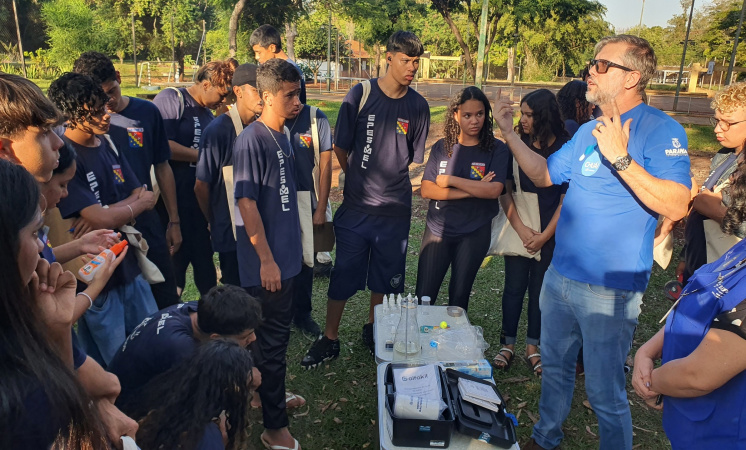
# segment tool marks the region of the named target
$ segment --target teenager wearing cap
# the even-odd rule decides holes
[[[262,111],[262,102],[256,87],[256,73],[258,66],[253,64],[242,64],[235,70],[232,81],[232,90],[236,98],[236,103],[228,112],[219,116],[204,129],[200,143],[194,190],[199,206],[210,225],[213,250],[219,254],[222,283],[240,286],[235,236],[231,222],[230,210],[233,206],[233,200],[228,201],[223,174],[223,167],[233,165],[233,144],[244,127],[253,122]]]

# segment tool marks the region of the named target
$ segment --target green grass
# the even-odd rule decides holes
[[[347,303],[340,331],[341,357],[313,371],[304,371],[298,364],[313,340],[296,330],[292,331],[287,356],[287,388],[307,398],[307,405],[299,410],[290,410],[290,430],[306,449],[345,449],[378,448],[378,433],[376,391],[376,364],[360,341],[361,326],[367,320],[369,292],[360,292]],[[502,258],[494,257],[478,272],[470,302],[469,317],[472,323],[483,327],[485,339],[492,345],[485,353],[490,361],[499,348],[501,309],[500,305],[504,282],[504,264]],[[517,360],[507,373],[495,372],[498,389],[506,398],[509,411],[519,416],[518,436],[521,441],[529,437],[533,423],[531,417],[537,417],[541,385],[526,366]],[[632,353],[659,329],[658,321],[671,305],[662,294],[663,283],[674,278],[672,267],[665,271],[655,266],[645,297]],[[597,421],[594,414],[581,403],[586,399],[582,378],[578,378],[572,408],[564,427],[565,435],[564,449],[589,449],[598,447],[598,438],[587,431],[598,434]],[[628,392],[635,429],[634,444],[643,449],[664,449],[670,447],[661,426],[661,416],[640,403],[628,383]],[[414,292],[420,242],[424,229],[427,203],[415,194],[406,273],[405,292]],[[323,327],[328,279],[314,280],[313,300],[314,306],[313,316]],[[252,412],[251,448],[260,448],[261,414]],[[517,354],[522,356],[526,329],[524,313],[518,335]],[[199,297],[189,275],[189,281],[183,300],[195,300]],[[438,298],[439,305],[447,300],[447,275]]]
[[[711,153],[717,152],[721,147],[716,139],[715,140],[712,126],[686,124],[685,123],[684,127],[687,134],[689,147],[689,151],[697,151]]]

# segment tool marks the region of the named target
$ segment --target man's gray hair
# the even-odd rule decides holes
[[[633,35],[617,35],[603,38],[595,46],[594,54],[596,55],[608,44],[622,43],[628,46],[627,51],[623,54],[621,64],[629,68],[640,72],[641,77],[637,87],[639,92],[644,92],[646,86],[657,70],[657,58],[652,47],[647,40]]]

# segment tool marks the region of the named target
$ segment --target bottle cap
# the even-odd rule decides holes
[[[128,241],[124,240],[122,240],[122,241],[118,243],[113,245],[109,250],[116,256],[118,256],[124,249],[128,244]]]

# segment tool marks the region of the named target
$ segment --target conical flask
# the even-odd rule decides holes
[[[394,352],[393,361],[409,360],[419,358],[421,350],[420,343],[420,332],[417,320],[417,301],[409,298],[401,300],[401,316],[396,330],[394,342]]]

